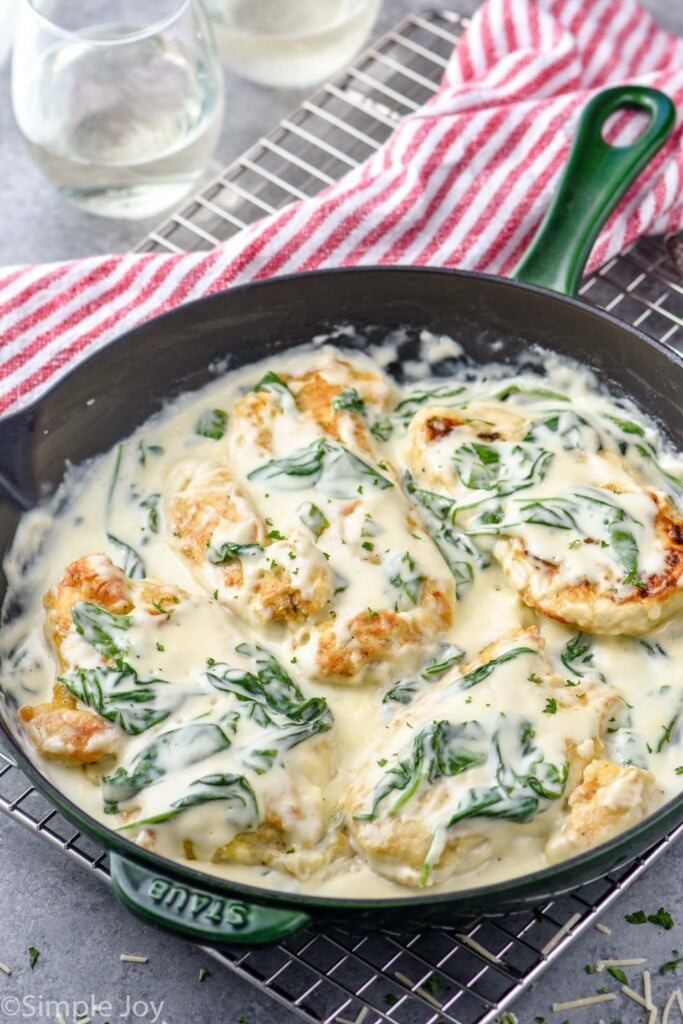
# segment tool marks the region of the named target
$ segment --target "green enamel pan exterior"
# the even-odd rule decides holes
[[[21,513],[57,489],[67,461],[77,464],[112,447],[172,397],[212,380],[211,366],[220,360],[233,367],[285,351],[341,324],[355,328],[354,344],[367,350],[397,327],[403,329],[402,356],[409,359],[422,329],[455,336],[475,362],[523,360],[528,347],[538,345],[592,366],[615,393],[628,395],[659,422],[674,444],[683,447],[683,417],[680,410],[683,359],[666,346],[571,297],[601,225],[630,184],[671,133],[675,114],[670,100],[658,91],[626,85],[602,92],[586,106],[558,194],[533,244],[511,281],[473,273],[425,268],[359,268],[302,274],[239,287],[184,306],[133,330],[89,359],[31,407],[0,422],[0,552],[9,548]],[[0,692],[0,725],[15,757],[34,783],[75,825],[110,851],[113,884],[120,899],[143,917],[194,940],[213,945],[253,945],[278,941],[306,926],[404,930],[415,925],[452,925],[478,914],[502,914],[533,906],[608,872],[648,849],[683,819],[683,794],[634,828],[586,854],[534,874],[445,895],[419,893],[406,898],[371,900],[304,897],[229,882],[162,858],[101,825],[78,808],[46,778],[25,743],[11,698]],[[611,112],[626,107],[647,112],[650,124],[635,142],[619,149],[603,142],[602,129]],[[0,575],[0,599],[7,583]]]

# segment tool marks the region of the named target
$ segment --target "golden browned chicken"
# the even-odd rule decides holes
[[[268,529],[224,463],[204,460],[187,460],[174,467],[166,489],[167,514],[172,532],[171,541],[192,564],[199,582],[224,605],[262,625],[284,621],[297,623],[320,611],[333,594],[332,573],[327,561],[302,529],[294,530],[288,539]]]
[[[569,812],[560,829],[551,838],[546,847],[547,860],[551,863],[563,860],[597,846],[641,821],[657,807],[662,798],[662,791],[657,785],[654,777],[650,772],[632,765],[619,765],[603,759],[591,760],[584,770],[582,781],[570,794],[568,800]]]
[[[428,406],[417,412],[410,423],[406,440],[406,459],[418,486],[444,493],[455,499],[467,495],[467,488],[461,481],[452,457],[454,450],[462,445],[476,443],[487,445],[499,441],[521,441],[528,431],[529,421],[504,407],[473,404],[464,409]]]
[[[111,614],[113,623],[122,623],[127,629],[129,614],[137,607],[159,625],[165,623],[183,594],[180,590],[152,580],[132,581],[104,554],[81,557],[67,567],[58,583],[49,590],[44,599],[46,614],[45,626],[60,672],[78,669],[81,656],[85,656],[84,665],[110,665],[115,659],[112,651],[109,655],[89,647],[82,634],[89,632],[97,639],[98,624],[85,612],[86,621],[79,618],[78,608],[89,609],[96,617],[99,611]],[[51,701],[20,707],[19,715],[31,740],[44,757],[70,764],[94,763],[119,750],[124,735],[115,723],[82,705],[63,683],[58,681],[54,686]]]
[[[122,736],[120,730],[95,713],[78,706],[76,698],[60,683],[55,683],[51,701],[32,706],[28,705],[19,708],[19,716],[33,745],[47,759],[74,765],[94,763],[109,755],[116,753],[121,745]]]
[[[518,537],[502,538],[493,549],[510,584],[516,589],[522,601],[547,616],[590,633],[617,635],[642,635],[683,609],[683,523],[664,494],[649,488],[628,491],[606,487],[590,492],[608,503],[618,502],[620,494],[635,506],[633,525],[617,519],[606,536],[584,537],[571,534],[558,555],[544,547],[545,538],[529,531]],[[571,508],[573,499],[569,496],[566,507]]]
[[[431,885],[457,873],[464,873],[510,849],[510,844],[525,834],[548,836],[555,826],[566,792],[580,782],[585,766],[602,751],[602,732],[620,697],[609,685],[587,678],[571,688],[550,669],[541,637],[534,627],[514,631],[484,648],[468,666],[455,668],[425,689],[390,721],[384,734],[361,759],[343,805],[352,845],[376,872],[407,886]]]
[[[454,605],[452,590],[441,581],[425,579],[421,584],[415,610],[399,612],[391,609],[365,609],[346,621],[339,622],[331,618],[320,623],[315,663],[318,671],[326,679],[351,685],[361,685],[372,680],[383,666],[409,664],[452,624]]]

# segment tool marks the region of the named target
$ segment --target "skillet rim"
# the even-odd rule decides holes
[[[0,415],[0,437],[5,426],[22,418],[31,416],[35,410],[74,378],[111,349],[155,325],[164,324],[170,319],[222,300],[229,295],[243,295],[250,291],[289,285],[318,278],[390,274],[394,276],[413,274],[484,281],[496,287],[520,290],[570,306],[582,314],[591,315],[633,335],[649,347],[654,348],[683,371],[683,353],[600,307],[593,305],[579,296],[563,294],[544,287],[512,278],[482,272],[424,265],[391,264],[325,268],[281,275],[237,284],[182,303],[142,322],[117,335],[79,361],[37,398],[16,409]]]
[[[318,896],[249,885],[196,869],[141,847],[85,812],[54,784],[20,746],[5,721],[5,713],[0,708],[0,735],[32,782],[73,823],[104,846],[106,851],[199,888],[220,890],[220,894],[236,897],[253,904],[326,910],[419,908],[481,899],[488,901],[504,894],[506,903],[518,898],[522,906],[535,897],[523,890],[552,886],[552,882],[581,867],[587,878],[592,878],[589,868],[611,855],[617,863],[629,863],[663,838],[662,825],[683,822],[683,790],[647,818],[602,844],[583,853],[544,868],[485,885],[439,892],[411,892],[396,897],[358,898]],[[283,275],[236,285],[183,303],[124,331],[78,362],[35,400],[0,418],[0,447],[4,430],[23,419],[30,420],[39,407],[96,361],[108,357],[114,347],[183,315],[192,314],[230,295],[290,286],[303,287],[312,279],[334,276],[340,278],[391,274],[457,277],[523,291],[570,306],[580,314],[608,323],[660,353],[683,374],[683,353],[580,297],[568,296],[529,283],[479,272],[439,267],[403,265],[375,265],[323,269]],[[561,883],[557,892],[573,891],[583,882]],[[655,832],[651,845],[643,841],[645,834]],[[626,850],[636,843],[639,847],[634,853]],[[627,851],[619,861],[618,850]],[[284,346],[286,352],[299,344]],[[550,340],[548,350],[557,351]],[[299,343],[310,344],[310,337]]]

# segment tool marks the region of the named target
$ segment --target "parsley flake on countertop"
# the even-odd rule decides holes
[[[652,923],[660,926],[666,930],[670,930],[674,925],[673,919],[670,913],[661,906],[656,913],[648,915],[648,921]]]
[[[683,962],[683,957],[678,949],[672,949],[672,959],[662,964],[658,969],[659,973],[663,974],[671,972],[675,972],[681,962]]]

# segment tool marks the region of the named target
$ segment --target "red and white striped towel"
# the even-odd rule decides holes
[[[254,225],[212,252],[172,255],[120,255],[0,271],[0,413],[33,399],[82,357],[134,325],[183,302],[238,283],[291,272],[358,264],[424,264],[508,273],[524,251],[550,201],[581,110],[598,88],[627,81],[654,86],[667,92],[683,114],[683,41],[661,31],[635,0],[488,0],[478,11],[453,53],[439,92],[423,108],[401,122],[387,143],[369,160],[316,197],[296,203]],[[589,266],[596,266],[638,235],[669,231],[683,227],[683,150],[680,128],[632,187],[599,237]],[[611,141],[627,141],[635,127],[626,115],[614,125]]]

